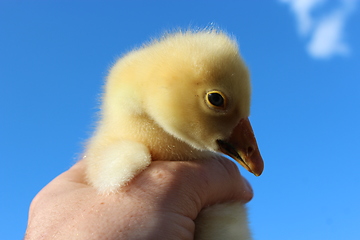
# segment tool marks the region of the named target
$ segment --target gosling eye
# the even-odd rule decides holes
[[[225,96],[219,91],[215,90],[213,91],[209,91],[206,95],[206,102],[208,105],[210,107],[218,109],[224,109],[226,106],[226,100]]]

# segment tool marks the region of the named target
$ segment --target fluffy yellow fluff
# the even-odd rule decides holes
[[[223,152],[239,158],[247,169],[259,175],[260,171],[250,162],[242,161],[248,155],[257,150],[257,145],[252,145],[237,155],[224,142],[229,139],[241,120],[249,116],[251,90],[248,70],[240,56],[236,42],[220,31],[206,30],[197,32],[189,31],[170,34],[143,47],[130,52],[120,59],[112,68],[107,78],[102,100],[101,117],[93,137],[89,141],[85,152],[87,164],[87,180],[102,193],[111,192],[126,184],[149,165],[154,160],[189,160]],[[197,239],[250,239],[243,205],[238,204],[220,206],[202,213],[197,221]],[[234,215],[234,211],[238,213],[235,220],[227,221],[216,216],[222,213]],[[210,96],[212,92],[223,98],[220,106],[215,106]],[[216,218],[227,225],[219,229],[205,226],[220,225]],[[219,140],[224,140],[220,146]],[[244,228],[239,232],[239,226]]]

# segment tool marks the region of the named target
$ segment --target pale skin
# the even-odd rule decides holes
[[[147,169],[137,176],[126,186],[121,188],[118,192],[106,195],[99,195],[97,191],[85,182],[85,161],[80,161],[67,171],[61,174],[40,191],[33,200],[30,207],[28,224],[25,240],[54,239],[106,239],[110,240],[121,239],[193,239],[195,226],[194,220],[201,209],[213,204],[234,201],[239,201],[245,203],[251,200],[253,193],[250,185],[240,174],[236,165],[227,159],[220,157],[216,159],[210,159],[184,162],[166,161],[154,161]]]

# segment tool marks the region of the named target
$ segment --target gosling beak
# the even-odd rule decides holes
[[[219,151],[229,156],[235,160],[243,166],[247,170],[252,173],[256,176],[260,176],[262,174],[264,167],[264,163],[259,150],[257,144],[250,122],[248,118],[245,118],[240,120],[239,124],[235,127],[231,135],[228,139],[224,140],[217,140],[219,147]]]

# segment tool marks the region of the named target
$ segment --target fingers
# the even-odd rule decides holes
[[[83,228],[90,231],[96,228],[101,236],[112,234],[119,235],[118,229],[122,229],[124,226],[129,227],[129,221],[137,226],[144,225],[144,229],[150,229],[155,226],[158,233],[161,227],[162,232],[173,230],[175,221],[182,229],[186,226],[187,233],[192,233],[194,226],[193,221],[204,207],[218,203],[233,201],[249,201],[252,197],[252,189],[240,174],[236,165],[229,160],[221,157],[216,158],[185,162],[167,161],[155,161],[144,171],[134,178],[127,186],[120,188],[118,192],[104,196],[97,193],[96,189],[86,184],[85,179],[86,162],[82,159],[67,171],[57,177],[42,190],[33,201],[30,211],[28,227],[30,234],[37,226],[41,226],[42,231],[61,233],[68,231],[84,232]],[[59,230],[59,226],[64,227]],[[107,224],[102,225],[98,222]]]
[[[198,212],[204,207],[218,203],[233,201],[248,202],[253,197],[253,193],[250,184],[241,176],[237,167],[234,163],[227,159],[222,157],[212,159],[208,159],[199,161],[178,162],[164,161],[155,161],[143,172],[132,181],[124,190],[130,192],[135,189],[143,191],[157,199],[162,199],[162,204],[174,209],[182,211],[186,211],[189,217],[195,218]]]
[[[148,168],[133,179],[130,184],[118,190],[120,195],[125,193],[136,198],[146,198],[149,205],[172,208],[175,211],[186,211],[189,217],[196,217],[196,214],[204,207],[218,203],[233,201],[239,201],[245,203],[251,200],[253,193],[251,186],[241,175],[236,165],[228,159],[220,157],[195,161],[154,161]],[[53,181],[57,185],[66,185],[66,182],[77,183],[71,185],[71,189],[76,188],[81,184],[82,187],[92,187],[85,184],[85,174],[86,162],[81,160]],[[56,189],[61,192],[70,187],[63,186]]]
[[[191,181],[195,192],[199,193],[203,206],[210,205],[220,202],[233,201],[237,201],[246,202],[250,201],[253,196],[253,191],[249,184],[241,175],[237,166],[228,159],[219,157],[218,159],[204,160],[198,165],[196,171],[199,171],[188,180]]]

